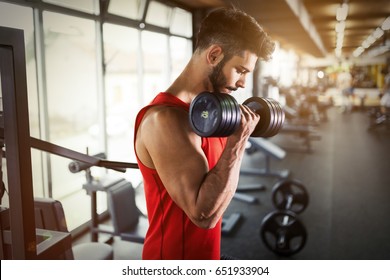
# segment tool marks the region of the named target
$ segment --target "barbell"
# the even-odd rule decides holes
[[[295,254],[302,250],[306,243],[307,237],[307,231],[303,223],[299,220],[297,215],[305,210],[309,202],[309,195],[304,185],[299,180],[293,179],[288,179],[277,182],[274,186],[272,192],[272,201],[274,205],[278,210],[272,212],[265,216],[262,222],[260,233],[260,236],[267,248],[279,255],[288,256]]]
[[[190,103],[189,118],[191,126],[195,133],[203,137],[226,137],[232,134],[239,126],[241,119],[241,112],[239,104],[234,97],[228,94],[220,93],[202,92]],[[255,112],[260,115],[260,120],[255,129],[251,135],[253,137],[271,137],[277,134],[282,127],[285,117],[284,111],[278,102],[271,98],[252,97],[244,101],[243,105],[245,105]]]

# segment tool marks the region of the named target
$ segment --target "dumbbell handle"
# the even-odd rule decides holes
[[[285,233],[283,232],[282,231],[279,235],[277,240],[277,244],[279,248],[283,248],[285,245]],[[290,210],[292,205],[293,199],[293,195],[289,194],[287,197],[286,210]],[[282,223],[284,226],[288,224],[289,220],[289,216],[287,215],[286,214],[283,218]]]
[[[284,248],[286,243],[286,233],[284,229],[282,229],[277,235],[277,246],[280,248]],[[284,226],[288,225],[289,221],[289,216],[287,215],[285,215],[282,220],[282,225]]]
[[[286,240],[285,235],[286,237],[286,233],[283,229],[283,231],[278,233],[277,243],[276,244],[278,248],[284,248],[286,244]],[[287,218],[288,220],[288,217]]]
[[[291,210],[292,205],[293,201],[293,195],[289,194],[288,196],[287,194],[287,199],[286,208],[284,209],[288,210]]]

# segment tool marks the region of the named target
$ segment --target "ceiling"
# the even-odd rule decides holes
[[[196,9],[200,8],[205,9],[213,8],[232,4],[255,17],[268,33],[272,37],[280,42],[284,49],[292,49],[301,54],[308,54],[317,58],[322,58],[333,56],[336,45],[336,10],[343,2],[343,0],[222,0],[176,0],[176,2],[188,7]],[[348,0],[349,7],[345,27],[342,51],[342,57],[347,58],[351,57],[354,50],[359,47],[368,36],[373,33],[376,28],[381,26],[383,22],[390,14],[390,0]],[[387,51],[383,56],[390,57],[390,33],[388,29],[374,44],[364,52],[362,56],[368,55],[369,51],[383,45],[387,45]]]

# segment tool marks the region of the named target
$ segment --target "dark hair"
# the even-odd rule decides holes
[[[211,11],[202,21],[197,38],[196,49],[203,50],[213,44],[217,44],[221,46],[226,56],[230,57],[234,55],[240,55],[243,51],[248,50],[264,60],[269,60],[275,48],[275,44],[255,19],[244,12],[235,8],[222,8]]]

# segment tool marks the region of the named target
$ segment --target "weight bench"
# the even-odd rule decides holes
[[[111,217],[114,229],[113,235],[120,237],[123,240],[143,244],[149,224],[147,217],[137,208],[135,197],[135,190],[130,182],[123,182],[122,184],[118,184],[108,189],[107,192],[108,209]]]
[[[238,223],[242,217],[241,213],[233,213],[228,217],[223,217],[222,222],[222,226],[221,230],[222,236],[227,236],[231,234]]]
[[[278,146],[268,140],[261,138],[252,138],[252,137],[248,140],[251,145],[249,149],[249,154],[254,152],[259,151],[265,154],[265,164],[266,164],[265,168],[259,169],[240,169],[240,173],[244,175],[250,175],[267,176],[283,178],[287,178],[291,172],[288,170],[272,171],[270,167],[270,162],[271,158],[275,159],[280,160],[284,159],[286,155],[286,152]]]
[[[285,123],[279,133],[282,134],[294,134],[303,139],[305,141],[303,142],[306,147],[306,151],[308,152],[312,152],[312,141],[315,140],[321,140],[321,137],[317,132],[312,126],[304,125],[296,125]]]

